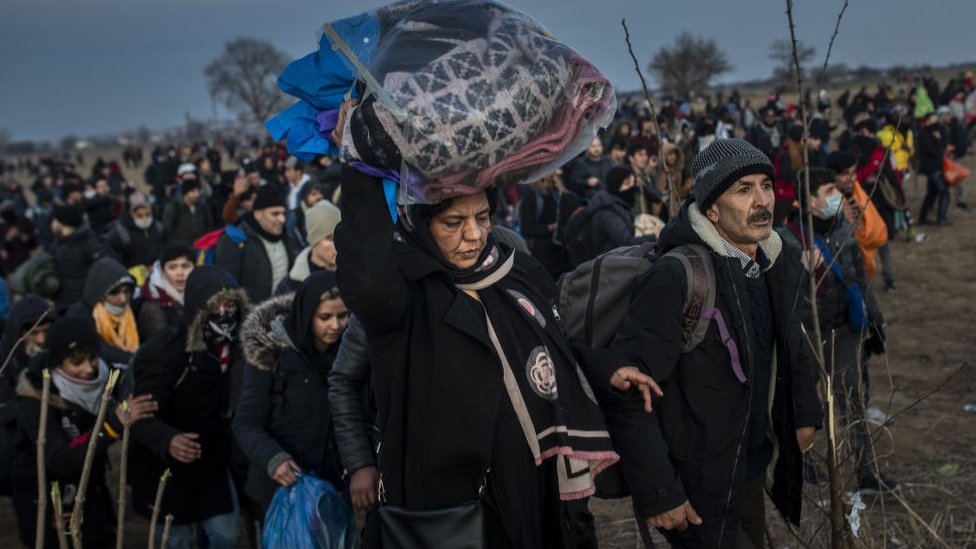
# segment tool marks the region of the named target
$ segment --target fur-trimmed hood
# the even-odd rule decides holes
[[[42,389],[41,372],[33,363],[32,366],[22,371],[18,378],[15,391],[18,396],[40,400],[42,395]],[[52,381],[48,398],[49,404],[55,408],[64,410],[68,408],[67,402],[58,392]],[[46,359],[44,363],[46,366]]]
[[[199,309],[188,325],[185,350],[187,353],[198,352],[204,352],[208,350],[204,333],[204,323],[216,304],[226,299],[233,299],[237,304],[241,319],[246,318],[251,309],[250,302],[245,291],[240,288],[232,288],[219,291],[211,296],[203,307]]]
[[[272,371],[277,367],[282,351],[288,348],[298,351],[287,332],[285,322],[293,305],[294,297],[293,292],[271,298],[255,307],[245,320],[241,328],[241,337],[246,361],[261,371]]]
[[[731,256],[724,246],[723,240],[714,225],[699,209],[696,203],[692,200],[688,200],[683,205],[677,218],[662,230],[660,238],[661,253],[665,253],[671,249],[684,244],[703,244],[716,254],[725,257]],[[759,243],[759,247],[769,261],[770,267],[774,264],[782,251],[783,245],[782,239],[774,229],[768,238]]]

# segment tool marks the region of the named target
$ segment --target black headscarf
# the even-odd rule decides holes
[[[405,215],[401,216],[397,224],[397,232],[402,239],[427,255],[433,258],[449,272],[455,284],[475,284],[495,274],[501,266],[513,259],[514,249],[498,242],[493,233],[489,232],[486,244],[474,266],[467,269],[459,269],[442,254],[430,232],[429,224],[436,215],[451,205],[449,200],[433,205],[418,204],[405,207]],[[493,187],[485,190],[489,206],[489,214],[494,214],[497,191]]]
[[[285,324],[286,330],[295,347],[312,360],[312,364],[330,366],[338,346],[337,342],[321,353],[315,349],[311,329],[312,322],[318,307],[322,300],[322,295],[331,290],[338,292],[338,287],[335,272],[326,270],[322,270],[312,274],[305,279],[295,294],[290,312]]]

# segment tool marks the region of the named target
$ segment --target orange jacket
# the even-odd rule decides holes
[[[888,231],[884,221],[859,182],[855,181],[853,199],[862,215],[856,217],[850,204],[845,204],[844,210],[845,214],[854,227],[855,234],[864,259],[866,278],[871,278],[875,269],[875,257],[877,249],[888,242]]]

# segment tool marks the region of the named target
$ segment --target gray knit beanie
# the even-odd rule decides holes
[[[305,223],[308,243],[313,247],[320,241],[334,234],[335,229],[341,220],[341,212],[339,208],[326,200],[321,200],[311,207],[305,210]]]
[[[767,156],[745,140],[734,138],[732,139],[717,139],[693,158],[691,168],[694,184],[694,194],[699,210],[703,212],[723,193],[735,182],[745,176],[760,173],[766,174],[771,178],[775,178],[774,168]]]

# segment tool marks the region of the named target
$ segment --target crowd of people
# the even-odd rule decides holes
[[[799,520],[801,482],[823,482],[824,474],[807,453],[823,423],[814,357],[800,326],[824,335],[843,423],[851,425],[857,489],[867,494],[897,489],[876,460],[864,418],[885,413],[872,406],[866,372],[868,357],[885,352],[884,318],[872,289],[897,290],[895,262],[889,242],[901,235],[920,244],[926,237],[916,226],[950,224],[953,187],[958,211],[969,210],[962,189],[947,178],[943,162],[968,154],[971,73],[941,87],[929,76],[904,85],[784,105],[775,91],[758,107],[734,92],[697,103],[667,99],[653,118],[640,100],[622,101],[614,125],[577,158],[535,183],[390,211],[381,182],[323,155],[305,164],[277,144],[202,143],[157,147],[148,154],[143,186],[130,183],[124,171],[143,168],[142,149],[126,147],[123,162],[97,160],[85,174],[80,159],[55,156],[4,164],[0,204],[0,314],[6,321],[1,342],[2,493],[12,496],[21,541],[33,545],[37,504],[36,446],[42,406],[48,415],[43,460],[49,481],[58,480],[65,518],[70,516],[88,444],[96,445],[82,528],[86,548],[115,545],[108,450],[130,424],[129,473],[132,508],[144,518],[174,516],[168,547],[232,547],[255,532],[277,488],[293,486],[306,473],[327,480],[368,516],[362,536],[367,547],[390,539],[377,504],[428,512],[476,500],[483,508],[487,547],[595,546],[596,540],[584,499],[594,493],[594,477],[618,462],[641,521],[660,529],[673,545],[683,547],[764,547],[764,487],[787,520]],[[558,278],[619,247],[653,244],[658,258],[637,282],[626,318],[608,345],[593,349],[566,335],[556,306]],[[102,391],[112,370],[123,371],[104,423],[95,425]],[[686,301],[699,282],[712,290],[700,318],[688,319]],[[904,186],[923,175],[928,189],[918,210],[908,203]],[[172,472],[158,510],[153,508],[157,485],[164,469]],[[817,277],[816,311],[804,294],[808,275]],[[48,401],[41,405],[44,371],[52,376]],[[47,520],[47,546],[58,545],[52,521]]]

